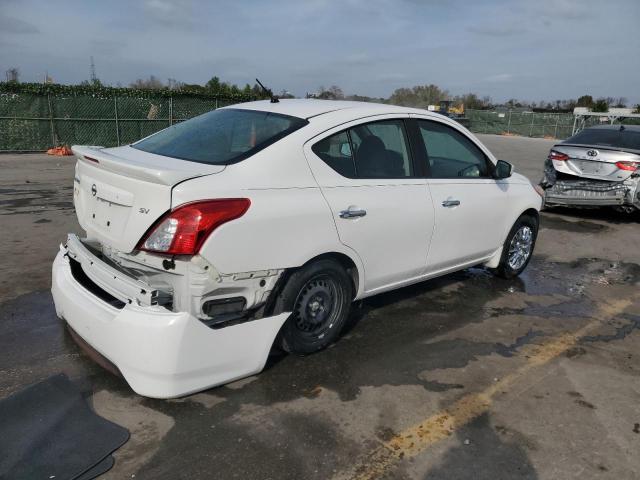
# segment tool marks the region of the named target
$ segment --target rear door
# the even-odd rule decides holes
[[[428,160],[428,183],[435,211],[435,229],[427,261],[427,272],[432,273],[450,269],[482,259],[493,253],[502,244],[505,228],[505,220],[508,207],[508,183],[503,180],[498,181],[492,178],[493,164],[477,144],[461,130],[435,120],[417,119],[418,127]]]
[[[332,211],[340,240],[358,254],[364,265],[365,291],[372,292],[419,276],[424,273],[428,248],[433,229],[434,214],[425,179],[416,174],[404,120],[396,117],[353,125],[349,128],[336,129],[305,144],[305,152],[312,170]]]

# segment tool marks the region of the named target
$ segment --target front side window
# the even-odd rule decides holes
[[[226,165],[237,162],[254,154],[283,137],[307,124],[306,120],[299,118],[269,112],[237,109],[219,109],[172,126],[136,143],[132,147],[143,151],[174,158],[216,165]]]
[[[419,121],[418,126],[427,151],[431,175],[432,178],[476,178],[489,176],[488,161],[483,152],[469,139],[463,134],[452,128],[437,122],[427,121]]]
[[[408,141],[402,120],[386,120],[356,126],[350,129],[326,138],[312,146],[312,151],[337,172],[343,176],[350,178],[398,178],[411,177],[413,173]]]

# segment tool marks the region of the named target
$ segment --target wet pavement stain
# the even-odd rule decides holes
[[[426,380],[424,383],[424,388],[430,391],[436,392],[440,392],[459,389],[464,389],[464,385],[458,384],[443,383],[436,381],[432,381]]]
[[[640,210],[630,213],[618,211],[612,208],[608,208],[604,207],[600,208],[589,209],[562,207],[554,207],[550,210],[541,212],[541,217],[542,221],[547,218],[560,218],[565,217],[585,221],[601,221],[607,224],[619,225],[640,222]]]
[[[69,186],[65,186],[57,188],[42,188],[42,185],[32,184],[28,186],[23,186],[19,188],[6,188],[0,189],[0,215],[31,214],[49,211],[64,210],[73,211],[73,202],[70,200],[73,187]]]
[[[576,404],[586,408],[592,409],[596,409],[596,407],[592,404],[583,399],[576,399],[575,402]]]
[[[570,232],[575,233],[598,233],[606,231],[610,229],[607,225],[585,220],[568,220],[562,217],[554,216],[548,214],[541,216],[540,227],[545,228]]]
[[[541,331],[537,331],[529,330],[526,334],[522,336],[517,338],[515,342],[507,346],[501,343],[496,344],[495,352],[500,355],[506,357],[511,357],[516,354],[518,349],[525,345],[531,343],[537,337],[544,336],[544,333]]]
[[[573,347],[569,349],[568,349],[565,355],[568,358],[573,358],[581,356],[587,353],[586,349],[582,347]]]
[[[447,451],[435,467],[430,470],[424,480],[444,480],[457,479],[492,480],[523,479],[534,480],[539,478],[536,471],[529,458],[529,452],[537,449],[536,443],[517,431],[500,426],[492,427],[489,413],[485,413],[456,432],[458,444]],[[469,465],[473,465],[473,474],[470,476]]]
[[[640,330],[640,316],[634,315],[623,315],[619,316],[630,321],[626,324],[615,328],[615,333],[607,335],[604,334],[591,336],[586,336],[581,339],[581,343],[600,342],[610,342],[624,339],[635,330]]]

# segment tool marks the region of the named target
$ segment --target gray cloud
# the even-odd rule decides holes
[[[186,0],[146,0],[143,4],[143,9],[147,19],[165,26],[187,29],[192,28],[199,23],[197,13],[198,9],[194,7],[193,2]]]
[[[640,102],[640,62],[635,61],[640,47],[640,37],[628,34],[621,42],[618,32],[635,31],[640,13],[640,0],[486,0],[482,2],[466,0],[295,0],[247,1],[162,0],[91,2],[52,2],[48,0],[0,1],[0,68],[19,67],[24,81],[38,81],[47,70],[57,81],[71,83],[89,78],[89,56],[94,56],[99,77],[103,82],[128,84],[133,80],[154,75],[164,80],[174,78],[189,83],[204,83],[213,76],[242,85],[253,82],[256,75],[276,91],[286,89],[300,96],[323,85],[339,85],[346,92],[374,96],[389,96],[395,88],[434,83],[455,93],[474,92],[500,100],[513,98],[537,100],[576,97],[586,93],[596,96],[625,96],[635,103]],[[13,33],[3,26],[9,17]],[[589,70],[589,75],[575,75]]]
[[[9,16],[0,13],[0,33],[11,34],[34,34],[39,33],[39,29],[34,25],[22,19]]]
[[[473,25],[466,28],[469,32],[481,35],[500,37],[511,36],[521,34],[527,30],[525,28],[506,25]]]

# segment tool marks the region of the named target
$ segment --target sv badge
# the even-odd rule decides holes
[[[144,214],[148,214],[150,211],[150,209],[146,208],[139,208],[139,213]]]

